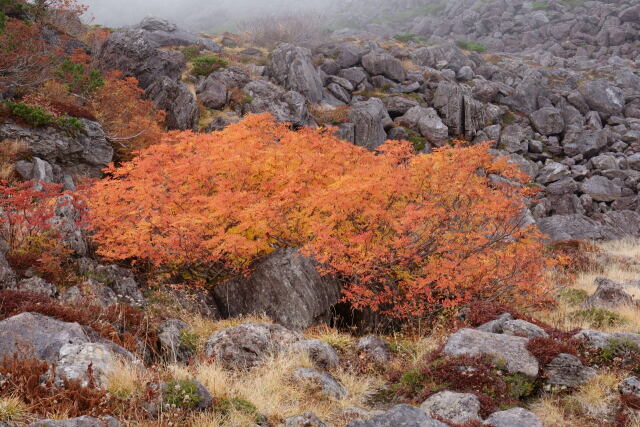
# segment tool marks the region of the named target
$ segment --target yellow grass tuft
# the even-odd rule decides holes
[[[0,422],[9,423],[13,423],[22,421],[26,418],[28,411],[26,404],[19,398],[14,396],[8,396],[6,397],[0,397]]]

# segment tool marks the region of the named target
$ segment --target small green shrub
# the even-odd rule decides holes
[[[486,46],[481,43],[473,41],[461,40],[457,40],[459,41],[456,41],[457,46],[464,50],[479,52],[479,53],[486,52],[487,50]]]
[[[206,76],[219,69],[227,67],[229,62],[224,59],[218,57],[212,56],[205,56],[203,57],[198,57],[193,59],[192,64],[193,62],[192,74],[198,76]]]
[[[625,324],[627,320],[618,314],[608,310],[600,308],[590,308],[575,311],[569,314],[570,318],[575,321],[581,321],[588,322],[592,327],[599,328],[610,326],[617,326]]]
[[[547,10],[552,6],[546,1],[537,1],[532,3],[532,9],[535,10]]]
[[[75,136],[81,133],[85,133],[86,130],[82,122],[77,118],[66,115],[57,117],[41,108],[41,107],[7,101],[5,105],[9,108],[10,113],[15,117],[20,119],[29,125],[37,127],[46,126],[54,126],[63,131],[70,136]]]
[[[401,42],[406,43],[411,41],[424,43],[428,40],[423,36],[418,35],[413,33],[404,33],[402,34],[398,34],[394,35],[394,39]]]
[[[199,57],[201,50],[202,49],[198,46],[193,45],[195,46],[188,46],[181,49],[181,52],[187,61],[192,61],[198,57]]]
[[[185,330],[180,332],[180,345],[183,347],[192,351],[196,350],[199,342],[199,338],[197,334],[192,333]]]
[[[507,385],[508,392],[510,396],[514,398],[519,400],[527,397],[533,394],[535,390],[535,383],[526,377],[522,375],[518,374],[513,374],[502,377]]]
[[[409,142],[413,143],[413,147],[416,152],[420,152],[425,149],[427,142],[427,140],[423,137],[415,135],[408,137]]]
[[[55,70],[55,74],[66,83],[71,92],[88,96],[104,85],[105,82],[100,71],[96,69],[90,69],[83,64],[74,62],[66,58]]]
[[[232,411],[240,412],[254,417],[256,424],[260,422],[262,418],[257,408],[250,402],[241,398],[223,398],[215,403],[214,412],[226,418],[230,415]]]
[[[20,103],[16,103],[8,101],[6,104],[9,108],[12,115],[22,120],[26,123],[32,126],[46,126],[52,124],[54,119],[53,115],[47,112],[43,108]]]
[[[616,357],[624,356],[629,354],[636,353],[640,351],[640,346],[636,342],[626,339],[611,339],[606,346],[601,349],[600,354],[603,359],[607,361],[612,361]]]
[[[197,385],[193,381],[185,380],[179,380],[175,381],[171,381],[167,383],[163,394],[164,400],[167,404],[182,408],[192,408],[199,404],[204,399],[198,393]]]
[[[515,114],[509,111],[502,115],[502,116],[501,120],[503,125],[508,125],[512,124],[516,121],[516,117]]]

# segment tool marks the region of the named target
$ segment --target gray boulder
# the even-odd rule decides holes
[[[507,321],[511,321],[514,320],[510,313],[503,313],[497,318],[479,326],[476,329],[480,331],[499,334],[503,333],[503,329],[504,325]]]
[[[447,68],[457,73],[463,66],[469,66],[473,67],[474,63],[462,52],[455,43],[445,43],[445,44],[420,48],[411,52],[411,57],[416,64],[437,69]]]
[[[544,107],[532,113],[530,116],[534,129],[542,135],[556,135],[563,132],[565,124],[561,111],[553,107]]]
[[[525,348],[528,342],[528,338],[491,333],[465,328],[451,335],[447,341],[444,349],[444,353],[451,356],[466,355],[480,355],[482,354],[492,356],[504,362],[508,371],[514,373],[519,373],[531,377],[536,377],[539,370],[539,365],[537,359]]]
[[[369,335],[358,340],[356,347],[356,350],[361,357],[378,364],[383,365],[387,363],[391,360],[392,356],[388,342],[383,339],[373,335]]]
[[[55,286],[41,278],[36,276],[22,280],[13,286],[6,287],[6,289],[12,289],[27,292],[43,295],[52,298],[57,294],[57,290]]]
[[[26,427],[120,427],[121,423],[114,418],[109,416],[100,418],[96,418],[87,416],[80,416],[82,417],[62,420],[42,420],[30,424]]]
[[[587,345],[597,348],[603,348],[614,342],[626,342],[640,346],[640,334],[624,332],[619,332],[607,333],[599,331],[589,330],[582,330],[572,337],[576,339],[584,340]]]
[[[465,86],[460,85],[446,81],[442,81],[438,85],[434,95],[433,104],[440,114],[444,123],[449,129],[450,133],[454,135],[465,135],[468,139],[473,139],[478,131],[487,125],[486,109],[483,104],[472,97],[470,89]]]
[[[512,335],[523,336],[528,338],[541,337],[547,338],[548,334],[540,327],[536,325],[526,321],[519,319],[509,320],[505,321],[502,325],[502,333],[508,335]]]
[[[22,350],[33,353],[38,358],[49,361],[54,361],[58,359],[60,349],[66,344],[84,344],[90,341],[83,328],[77,323],[67,323],[35,313],[21,313],[0,322],[0,359],[17,355],[21,355]]]
[[[527,153],[529,142],[533,135],[532,129],[527,126],[523,126],[517,123],[506,126],[502,131],[499,141],[499,145],[506,151],[510,153]]]
[[[633,297],[626,292],[621,284],[605,278],[600,277],[595,279],[595,283],[597,287],[595,292],[585,300],[584,305],[587,307],[594,307],[608,309],[617,308],[623,306],[632,306],[636,305]]]
[[[289,90],[297,91],[302,94],[312,103],[319,103],[323,97],[323,89],[322,80],[316,68],[313,63],[310,50],[302,47],[294,46],[290,44],[282,44],[271,53],[271,62],[268,69],[269,75],[279,84]]]
[[[320,322],[329,320],[331,308],[337,303],[340,296],[340,284],[330,277],[320,275],[313,260],[303,255],[296,248],[285,248],[276,251],[257,262],[252,269],[252,273],[248,278],[242,275],[214,287],[212,291],[218,309],[224,317],[234,317],[247,314],[266,314],[276,322],[289,328],[301,330]]]
[[[115,265],[105,265],[99,264],[88,258],[83,258],[78,261],[78,266],[79,272],[108,287],[114,292],[119,301],[138,306],[143,304],[144,298],[131,270]]]
[[[294,91],[285,91],[271,83],[264,80],[257,80],[247,84],[242,90],[250,97],[250,102],[244,106],[245,113],[257,113],[270,112],[279,122],[289,122],[301,126],[309,126],[315,123],[308,111],[305,97],[299,93]]]
[[[567,166],[563,164],[556,162],[552,161],[548,161],[545,165],[539,172],[536,181],[542,184],[549,184],[560,180],[571,175],[571,172]]]
[[[119,70],[126,76],[132,76],[137,78],[141,88],[146,89],[163,75],[174,81],[178,81],[186,64],[184,56],[180,52],[158,49],[155,44],[148,39],[146,30],[127,30],[113,33],[105,42],[97,57],[100,68],[104,71]]]
[[[424,113],[418,121],[418,127],[422,135],[432,144],[436,146],[441,146],[447,143],[449,136],[449,129],[442,121],[435,110],[432,108],[423,109]]]
[[[113,371],[117,362],[116,356],[108,345],[97,343],[79,343],[77,344],[65,344],[60,348],[55,368],[59,384],[63,384],[62,379],[73,380],[79,381],[82,386],[87,387],[92,382],[97,388],[106,388],[109,384],[109,376]],[[128,355],[130,360],[134,359],[132,355]],[[89,375],[89,368],[91,369],[92,375]]]
[[[580,92],[591,109],[599,112],[602,118],[606,119],[613,115],[620,115],[624,109],[625,105],[625,99],[623,90],[615,86],[612,86],[608,80],[598,79],[587,82],[578,88]]]
[[[192,33],[182,29],[167,21],[153,17],[147,17],[133,28],[139,29],[144,31],[144,37],[156,47],[164,47],[183,46],[196,45],[213,52],[220,52],[223,50],[212,40],[204,37],[200,37]]]
[[[328,370],[334,369],[338,367],[340,360],[338,355],[333,347],[327,343],[316,339],[300,340],[290,346],[291,350],[303,352],[307,354],[311,360],[318,368]]]
[[[480,409],[480,403],[478,399],[474,394],[466,393],[460,393],[449,391],[443,391],[433,395],[423,402],[420,407],[427,415],[440,418],[453,423],[462,424],[474,421],[480,421],[479,413]]]
[[[196,100],[185,84],[181,82],[177,82],[165,76],[162,76],[148,87],[145,93],[145,97],[153,102],[156,108],[166,112],[165,123],[168,129],[175,130],[197,130],[199,112]]]
[[[491,415],[482,424],[494,427],[542,427],[542,424],[535,414],[523,408],[513,408],[507,410],[496,412]]]
[[[418,408],[404,404],[395,406],[383,414],[374,417],[368,420],[356,420],[349,423],[346,427],[432,427],[446,427],[447,425],[426,415],[424,411]]]
[[[401,96],[391,96],[383,99],[384,105],[388,112],[391,117],[396,117],[404,115],[409,110],[414,107],[419,106],[419,103],[415,99],[408,98]]]
[[[339,71],[338,74],[339,77],[345,79],[351,83],[354,88],[356,88],[364,82],[368,80],[368,75],[365,70],[361,67],[351,67],[353,68],[344,69]]]
[[[405,71],[401,61],[394,57],[386,51],[373,51],[362,57],[362,64],[365,70],[370,74],[375,76],[377,75],[381,75],[395,81],[400,82],[404,81],[406,78],[406,71]]]
[[[537,223],[538,228],[553,241],[557,242],[576,239],[581,240],[598,240],[603,239],[606,235],[600,223],[582,214],[572,214],[570,215],[556,215],[539,219]]]
[[[576,387],[586,382],[595,377],[597,373],[595,369],[583,366],[579,359],[572,355],[561,353],[552,360],[546,367],[545,372],[546,378],[546,383],[553,386],[572,387]]]
[[[610,202],[622,197],[622,188],[613,181],[601,175],[594,175],[583,182],[580,187],[582,192],[589,195],[593,200],[601,202]]]
[[[171,363],[186,362],[192,357],[195,349],[188,346],[184,341],[184,334],[188,332],[188,325],[183,321],[176,319],[170,319],[162,323],[158,329],[158,336],[161,353],[164,359]]]
[[[567,132],[562,142],[562,147],[566,155],[572,157],[581,154],[586,158],[590,158],[599,154],[608,144],[608,132],[605,128],[600,130],[588,130]]]
[[[320,390],[325,396],[340,400],[347,396],[347,390],[334,378],[330,374],[316,370],[307,368],[298,368],[293,375],[294,379],[302,383],[310,383],[320,388]]]
[[[284,423],[284,427],[329,427],[325,423],[320,420],[313,412],[306,412],[301,415],[294,417],[287,418]]]
[[[102,128],[98,123],[84,119],[80,120],[86,132],[75,135],[71,135],[53,127],[28,127],[9,121],[0,124],[0,139],[17,140],[23,141],[32,155],[39,158],[60,169],[59,179],[54,181],[62,183],[64,175],[97,178],[102,177],[102,170],[113,160],[113,149],[111,145],[106,139]]]
[[[391,125],[391,120],[381,100],[377,98],[372,98],[367,101],[356,102],[349,111],[348,114],[349,121],[353,123],[355,127],[355,144],[371,150],[375,149],[384,143],[387,137],[385,130],[385,125]]]
[[[640,398],[640,380],[635,376],[625,378],[619,385],[619,390],[621,394],[629,394],[634,396]]]
[[[15,273],[12,269],[5,257],[4,253],[0,252],[0,289],[8,289],[13,287],[16,283],[16,277]]]
[[[214,358],[217,362],[230,369],[237,368],[246,369],[261,365],[267,357],[281,352],[294,343],[300,340],[300,336],[279,325],[260,323],[254,322],[240,325],[218,331],[209,337],[205,346],[205,357]]]

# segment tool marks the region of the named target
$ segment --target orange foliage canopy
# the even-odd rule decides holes
[[[323,272],[336,275],[345,281],[344,297],[358,308],[366,307],[399,317],[422,316],[477,300],[490,300],[522,306],[541,302],[547,289],[543,275],[546,262],[540,236],[535,227],[522,225],[523,197],[529,195],[525,185],[509,185],[492,174],[523,182],[525,176],[505,160],[493,160],[485,145],[440,149],[429,155],[413,155],[408,142],[389,141],[375,154],[333,137],[330,132],[306,128],[295,132],[267,115],[252,115],[220,132],[199,135],[189,132],[169,133],[163,143],[142,151],[139,156],[118,169],[110,168],[111,177],[95,184],[89,198],[93,226],[101,255],[113,260],[131,259],[149,262],[158,267],[179,267],[209,264],[220,265],[233,274],[246,271],[252,261],[282,246],[298,246],[321,263]]]

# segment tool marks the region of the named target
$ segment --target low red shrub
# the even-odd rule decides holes
[[[578,356],[577,343],[571,340],[563,342],[552,338],[534,337],[529,340],[526,347],[536,358],[541,364],[546,365],[549,363],[557,356],[561,353],[569,354],[574,356]]]

